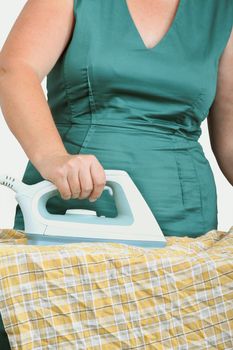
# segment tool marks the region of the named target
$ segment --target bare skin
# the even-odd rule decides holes
[[[143,0],[143,6],[141,0],[125,0],[134,23],[146,47],[149,48],[153,47],[163,38],[165,34],[169,29],[171,25],[176,14],[177,9],[179,5],[180,0]]]
[[[0,102],[3,114],[10,129],[18,140],[28,157],[44,178],[54,182],[64,199],[73,198],[99,198],[106,183],[104,169],[94,155],[74,155],[68,154],[53,121],[52,116],[41,86],[41,82],[51,70],[65,48],[72,34],[75,19],[73,13],[73,0],[28,0],[18,17],[8,36],[0,54]],[[233,76],[232,72],[233,50],[233,34],[221,58],[216,99],[208,118],[211,142],[213,151],[222,171],[230,183],[233,185],[233,141],[229,131],[233,129]],[[143,0],[143,7],[140,0],[127,0],[128,6],[139,32],[145,44],[148,48],[156,45],[168,30],[172,22],[179,4],[178,0]]]
[[[217,90],[214,102],[211,107],[207,118],[211,147],[220,168],[222,172],[231,185],[233,185],[233,139],[232,135],[233,131],[233,29],[232,31],[229,40],[220,60],[217,86]]]

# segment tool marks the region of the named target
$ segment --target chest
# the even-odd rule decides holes
[[[176,15],[180,2],[180,0],[160,0],[156,1],[152,0],[144,0],[143,2],[140,0],[123,0],[129,21],[129,25],[132,25],[138,33],[144,43],[145,47],[150,48],[155,47],[158,42],[163,38],[168,31]]]
[[[69,98],[73,106],[73,113],[78,116],[81,110],[91,108],[93,113],[101,118],[104,114],[103,109],[112,115],[117,111],[117,119],[121,112],[127,110],[128,114],[137,116],[141,112],[159,116],[164,119],[164,115],[168,116],[181,115],[181,108],[188,117],[194,114],[200,118],[204,118],[215,95],[217,76],[217,69],[218,47],[215,43],[219,35],[219,31],[223,16],[215,18],[218,12],[210,0],[203,9],[202,0],[143,0],[143,5],[137,0],[79,0],[77,8],[76,24],[73,35],[67,49],[50,74],[51,79],[59,84],[56,74],[61,72],[67,88]],[[86,106],[86,96],[88,96],[88,106]]]

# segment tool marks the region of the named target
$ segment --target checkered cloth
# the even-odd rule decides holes
[[[168,242],[167,247],[147,249],[114,243],[79,243],[60,246],[38,246],[26,245],[24,233],[12,230],[0,230],[0,310],[12,350],[86,349],[93,350],[146,349],[171,350],[212,349],[233,350],[233,225],[228,232],[213,230],[198,238],[180,237],[166,237]]]

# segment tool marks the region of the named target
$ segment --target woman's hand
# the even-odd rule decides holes
[[[100,197],[106,183],[106,176],[102,166],[95,156],[90,154],[78,154],[76,155],[60,153],[61,154],[53,154],[45,157],[37,164],[37,168],[43,178],[52,182],[58,189],[63,199],[67,200],[73,198],[85,199],[89,197],[89,201],[93,201]]]

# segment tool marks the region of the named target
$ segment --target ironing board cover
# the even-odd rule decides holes
[[[167,247],[158,249],[148,249],[114,243],[81,243],[58,246],[27,246],[24,234],[13,230],[0,230],[0,309],[5,329],[9,338],[11,349],[29,350],[46,349],[88,349],[92,350],[137,349],[179,350],[184,349],[233,349],[233,225],[228,232],[213,230],[200,237],[167,237]]]

